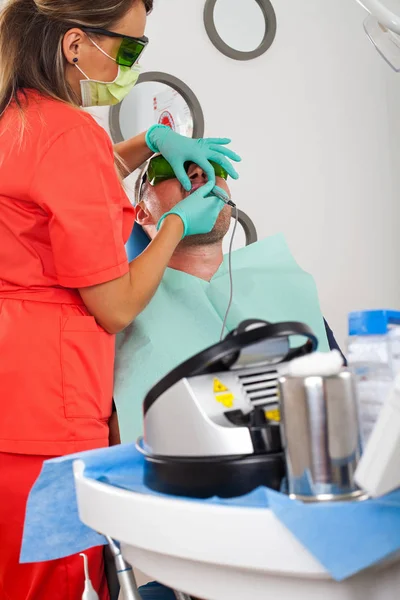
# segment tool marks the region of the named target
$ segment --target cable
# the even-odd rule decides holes
[[[222,341],[224,337],[224,333],[227,321],[228,316],[230,311],[233,299],[233,286],[232,263],[232,255],[233,243],[235,235],[238,222],[238,211],[235,205],[234,209],[235,213],[235,221],[233,230],[230,242],[228,256],[229,282],[230,280],[230,295],[228,304],[223,323],[220,337],[220,341]]]

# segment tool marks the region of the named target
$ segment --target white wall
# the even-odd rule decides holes
[[[313,274],[318,284],[323,311],[342,344],[347,332],[347,313],[352,309],[384,307],[400,308],[400,280],[398,273],[400,212],[398,199],[400,154],[400,75],[396,76],[378,55],[364,34],[362,24],[365,13],[354,0],[272,0],[277,14],[278,28],[276,40],[270,50],[260,58],[249,62],[234,62],[217,51],[208,39],[203,26],[204,0],[155,0],[155,10],[149,19],[147,33],[151,41],[143,59],[144,69],[166,71],[184,80],[198,96],[205,114],[207,135],[232,137],[234,149],[242,155],[241,179],[232,185],[234,201],[256,222],[260,238],[284,230],[294,255],[300,264]]]

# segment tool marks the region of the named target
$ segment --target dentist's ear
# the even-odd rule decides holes
[[[72,28],[66,32],[63,39],[62,44],[63,53],[67,61],[71,65],[76,64],[81,56],[82,47],[85,42],[85,37],[83,33],[80,29],[76,28]]]
[[[144,202],[142,201],[135,206],[136,213],[136,221],[139,225],[144,226],[156,225],[153,217],[148,210]]]

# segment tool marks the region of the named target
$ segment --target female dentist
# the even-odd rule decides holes
[[[45,458],[108,445],[108,426],[112,405],[114,336],[137,316],[154,294],[176,246],[184,236],[211,231],[223,203],[210,194],[216,180],[209,159],[221,164],[233,177],[237,175],[227,158],[240,159],[224,146],[229,140],[194,140],[180,136],[165,127],[154,126],[146,133],[113,148],[107,135],[81,107],[114,104],[122,100],[138,80],[138,60],[148,41],[143,35],[151,0],[9,0],[0,13],[0,391],[2,408],[0,422],[0,598],[16,600],[79,600],[83,589],[83,565],[80,557],[24,566],[18,563],[26,499]],[[160,152],[170,162],[185,189],[191,189],[184,167],[186,161],[196,162],[209,173],[209,183],[189,196],[159,222],[159,235],[137,259],[128,264],[124,247],[134,223],[134,210],[122,188],[116,166],[126,175],[156,152]],[[102,600],[108,599],[102,561],[102,548],[89,551],[91,577]],[[115,163],[114,149],[119,157]]]

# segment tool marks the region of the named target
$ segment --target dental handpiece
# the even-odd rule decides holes
[[[124,600],[142,600],[138,590],[132,567],[124,560],[120,549],[113,539],[108,536],[106,536],[107,541],[114,559],[118,578],[123,595]]]
[[[224,195],[220,192],[214,187],[211,193],[226,204],[231,206],[232,207],[236,208],[236,206],[231,199],[228,198],[228,196]]]

